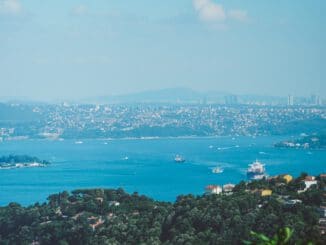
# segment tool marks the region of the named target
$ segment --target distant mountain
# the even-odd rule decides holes
[[[226,92],[210,91],[204,92],[200,92],[187,88],[180,87],[176,88],[170,88],[158,90],[151,90],[135,93],[107,96],[93,97],[85,99],[77,102],[80,103],[103,104],[116,104],[123,103],[121,104],[144,103],[183,103],[187,104],[212,103],[222,104],[226,103],[233,104],[249,104],[272,105],[286,105],[287,101],[287,97],[264,95],[235,95],[231,93]]]
[[[13,104],[6,104],[0,103],[0,123],[7,122],[18,122],[35,121],[40,119],[40,114],[34,111],[32,107],[26,105],[20,106]]]
[[[6,96],[8,97],[3,96],[1,97],[0,98],[0,103],[5,104],[9,104],[16,105],[20,104],[21,105],[29,105],[36,106],[41,105],[60,104],[60,100],[49,100],[43,101],[39,99],[38,100],[27,97],[14,97]]]
[[[86,99],[81,102],[86,103],[97,103],[101,104],[112,103],[202,103],[208,100],[212,100],[217,103],[224,101],[224,97],[229,94],[218,92],[198,92],[188,88],[166,88],[168,89],[156,90],[150,90],[142,92],[127,94],[107,96],[95,97]]]
[[[52,100],[44,102],[38,101],[25,97],[13,98],[15,97],[0,97],[0,102],[15,104],[33,105],[52,104],[59,104],[64,101],[73,104],[122,104],[145,103],[167,103],[174,104],[178,103],[191,104],[203,104],[207,103],[212,104],[212,103],[221,104],[244,104],[267,105],[287,105],[287,97],[266,95],[245,94],[241,95],[236,95],[228,92],[210,91],[201,92],[191,89],[183,87],[177,87],[175,88],[169,88],[157,90],[148,90],[140,92],[116,95],[98,96],[90,97],[82,99],[63,99]]]

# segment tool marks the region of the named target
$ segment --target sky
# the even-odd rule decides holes
[[[148,0],[0,0],[0,97],[30,98],[37,100],[70,99],[131,93],[142,91],[178,87],[185,87],[200,91],[217,91],[243,94],[308,96],[314,94],[326,97],[326,0]]]

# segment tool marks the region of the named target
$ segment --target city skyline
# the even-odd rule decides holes
[[[170,88],[154,90],[146,90],[133,93],[92,96],[87,96],[80,98],[65,98],[45,99],[45,100],[28,97],[10,96],[0,96],[0,103],[27,103],[37,104],[41,103],[54,104],[62,103],[75,104],[96,104],[100,105],[111,104],[134,104],[145,103],[149,104],[162,103],[172,104],[174,103],[197,104],[246,105],[283,105],[292,106],[296,105],[305,106],[324,106],[326,103],[326,98],[317,94],[309,94],[306,96],[299,96],[294,94],[280,95],[254,94],[237,94],[223,91],[198,91],[184,87],[178,87],[174,88]]]

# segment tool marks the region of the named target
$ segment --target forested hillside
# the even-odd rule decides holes
[[[135,193],[129,195],[121,189],[113,190],[96,189],[92,190],[77,190],[70,193],[66,192],[49,196],[47,203],[37,203],[28,207],[23,207],[16,203],[12,203],[5,207],[0,208],[0,244],[126,244],[241,244],[245,241],[256,241],[250,231],[262,233],[270,237],[281,228],[288,227],[293,230],[293,234],[288,244],[306,244],[311,241],[315,244],[325,244],[326,238],[321,229],[320,207],[325,204],[325,191],[326,182],[323,175],[316,178],[316,184],[305,190],[304,181],[307,175],[303,175],[287,183],[282,177],[248,183],[242,182],[235,186],[232,193],[223,193],[218,195],[208,194],[201,196],[186,195],[178,197],[175,203],[159,202]],[[271,195],[263,196],[261,190],[270,190]]]

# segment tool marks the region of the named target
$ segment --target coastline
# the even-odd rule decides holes
[[[20,169],[21,168],[35,168],[46,167],[48,164],[43,163],[39,162],[27,163],[29,162],[23,162],[21,163],[16,163],[10,164],[12,163],[6,163],[0,164],[0,170]]]
[[[0,143],[8,142],[27,141],[59,141],[57,142],[64,141],[87,141],[91,140],[100,141],[113,141],[134,140],[151,140],[172,139],[214,139],[229,138],[233,139],[238,138],[253,138],[253,139],[261,137],[274,137],[281,138],[292,137],[295,135],[258,135],[254,136],[252,135],[217,135],[205,136],[189,135],[187,136],[157,136],[139,137],[135,137],[107,138],[55,138],[57,139],[49,138],[32,138],[26,137],[18,139],[3,139]]]

